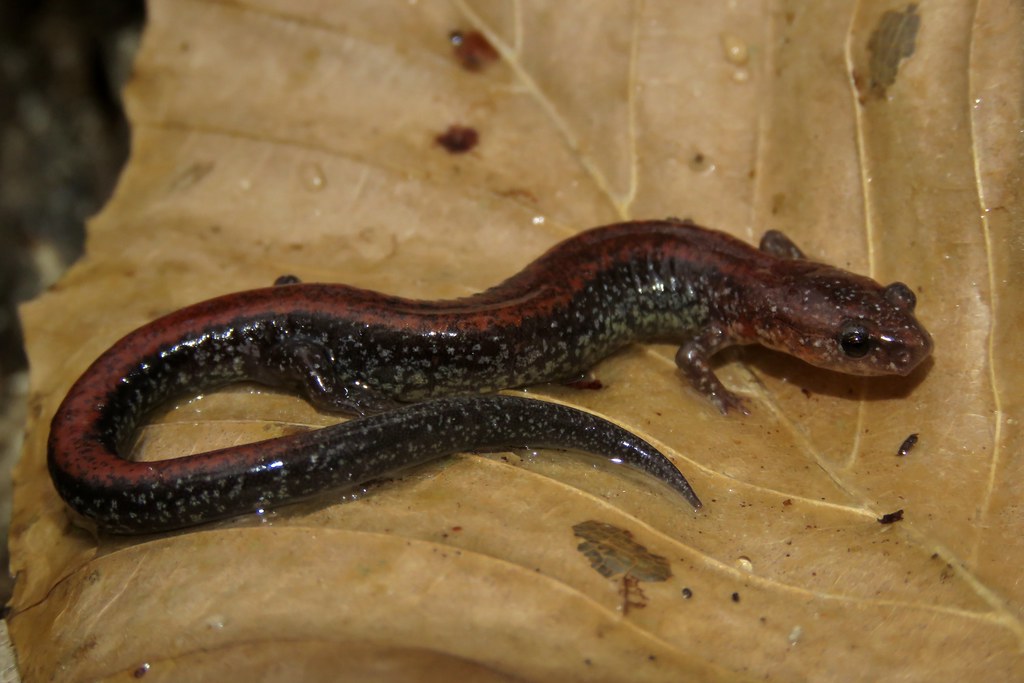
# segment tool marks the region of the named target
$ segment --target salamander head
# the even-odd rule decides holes
[[[768,309],[774,312],[758,332],[758,341],[766,346],[787,352],[817,366],[854,375],[907,375],[931,353],[933,346],[931,337],[914,316],[916,297],[907,285],[897,282],[884,287],[873,280],[824,265],[806,261],[785,261],[786,265],[768,294]]]

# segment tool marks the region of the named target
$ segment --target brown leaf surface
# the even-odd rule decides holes
[[[25,681],[130,678],[148,663],[147,680],[219,679],[239,675],[267,680],[477,680],[956,679],[982,671],[991,681],[1024,677],[1024,538],[1018,339],[1022,321],[1021,88],[1024,78],[1021,6],[1004,0],[963,3],[802,3],[647,2],[155,0],[128,99],[134,133],[132,159],[110,204],[90,225],[88,254],[54,290],[23,310],[33,369],[33,415],[17,480],[11,546],[17,581],[10,626]],[[44,470],[48,420],[77,374],[120,335],[156,316],[212,295],[268,284],[282,272],[428,298],[467,295],[510,275],[557,240],[587,227],[630,217],[686,216],[754,241],[765,228],[784,228],[811,256],[914,287],[937,346],[933,365],[909,380],[847,379],[756,349],[729,355],[721,376],[751,399],[753,415],[724,419],[679,381],[668,346],[634,347],[597,367],[603,391],[540,386],[536,391],[611,417],[665,447],[708,504],[696,515],[654,484],[553,453],[455,457],[371,488],[363,498],[274,511],[266,517],[157,538],[98,540],[72,525]],[[187,453],[332,421],[296,399],[238,388],[179,404],[142,431],[142,455]],[[630,585],[598,573],[579,550],[573,526],[591,520],[623,530],[623,538],[670,564],[669,579]],[[477,73],[460,69],[445,38],[452,29],[481,30],[502,57]],[[481,144],[465,155],[448,155],[433,139],[453,123],[476,127]],[[911,48],[884,42],[903,33],[909,11],[921,18]],[[922,439],[907,458],[894,453],[911,431]],[[903,508],[904,521],[882,526],[876,518]],[[878,54],[899,60],[889,79]]]

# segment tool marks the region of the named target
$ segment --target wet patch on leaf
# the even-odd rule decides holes
[[[626,615],[633,608],[646,607],[647,599],[639,584],[642,581],[658,582],[667,580],[672,574],[668,560],[664,557],[651,552],[644,546],[634,541],[632,532],[604,522],[589,520],[573,526],[574,535],[584,540],[576,548],[589,559],[592,567],[602,575],[611,578],[621,575],[620,594],[622,598],[621,610]]]
[[[870,95],[881,99],[885,98],[887,89],[895,83],[900,63],[914,54],[917,33],[920,27],[921,17],[917,12],[917,4],[909,4],[904,11],[887,11],[881,17],[877,27],[869,39],[868,48],[871,54],[869,65],[870,80],[869,87]]]

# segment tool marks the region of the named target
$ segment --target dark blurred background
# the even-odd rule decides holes
[[[129,136],[120,95],[130,73],[145,14],[143,0],[0,0],[0,527],[3,569],[8,566],[7,536],[10,514],[10,471],[20,454],[27,389],[27,364],[16,307],[52,284],[83,251],[85,220],[99,210],[110,196],[129,151]],[[0,571],[0,600],[7,602],[12,584],[5,571]]]

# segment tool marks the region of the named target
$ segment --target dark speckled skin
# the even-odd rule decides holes
[[[686,480],[663,454],[639,437],[595,415],[566,406],[515,396],[494,395],[442,398],[414,404],[321,429],[185,457],[149,462],[118,461],[115,467],[108,466],[109,452],[91,433],[78,436],[75,446],[80,456],[73,467],[50,469],[56,486],[69,505],[110,533],[146,533],[177,529],[301,499],[332,488],[350,488],[418,464],[461,451],[527,446],[564,448],[593,453],[658,477],[685,497],[697,509],[701,504]]]
[[[729,345],[759,343],[827,368],[857,374],[907,374],[931,352],[931,339],[913,316],[914,295],[900,282],[884,287],[869,279],[803,259],[799,250],[780,233],[768,233],[759,251],[725,234],[673,220],[616,224],[587,231],[559,244],[510,279],[480,294],[453,301],[414,301],[342,285],[291,284],[223,296],[176,311],[129,334],[100,357],[75,384],[52,421],[48,467],[60,493],[74,508],[85,511],[81,500],[91,495],[96,504],[86,513],[107,529],[133,531],[132,523],[112,519],[109,482],[133,481],[141,487],[157,484],[167,503],[190,510],[175,523],[190,524],[252,509],[251,502],[227,505],[223,491],[249,487],[262,476],[233,462],[256,463],[278,440],[173,460],[160,466],[131,463],[118,456],[118,447],[128,439],[148,411],[171,398],[246,379],[303,392],[318,408],[370,414],[407,402],[575,378],[624,344],[661,339],[681,343],[676,361],[691,384],[723,412],[744,407],[716,378],[707,361],[715,352]],[[281,441],[300,460],[324,448],[345,449],[334,442],[352,434],[337,428]],[[435,457],[463,448],[510,442],[490,433],[478,443],[456,439],[434,446]],[[190,471],[218,480],[200,503],[181,480]],[[425,458],[418,455],[408,461],[377,458],[363,473],[371,479]],[[400,419],[427,419],[430,407],[399,414]],[[495,408],[490,402],[456,404],[466,411]],[[148,522],[134,525],[135,532],[171,527]],[[291,490],[290,473],[268,487]],[[517,403],[509,409],[533,412],[550,408]],[[133,514],[152,520],[142,504]],[[543,445],[579,447],[553,440]],[[411,429],[414,442],[423,430]]]

